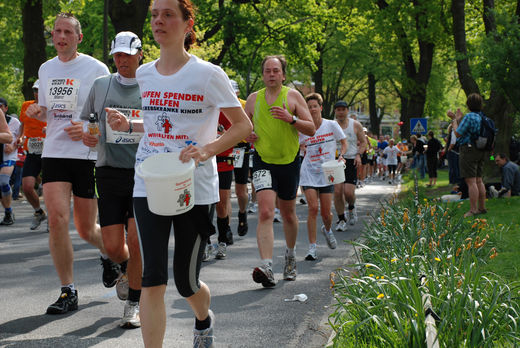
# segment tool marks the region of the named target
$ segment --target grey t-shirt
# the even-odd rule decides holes
[[[520,195],[520,173],[519,166],[509,160],[502,168],[502,185],[509,190],[511,190],[511,195],[516,196]]]
[[[98,113],[100,133],[97,149],[98,153],[97,156],[96,167],[108,166],[118,168],[134,168],[135,162],[135,156],[138,146],[139,137],[135,137],[135,135],[125,135],[120,132],[115,134],[111,129],[107,129],[105,107],[115,108],[123,112],[128,117],[133,116],[133,120],[140,117],[141,105],[141,99],[139,86],[137,82],[133,85],[126,85],[122,84],[118,81],[117,74],[113,74],[96,79],[91,89],[80,116],[82,120],[88,121],[90,113]],[[107,132],[110,133],[109,139],[107,142]]]

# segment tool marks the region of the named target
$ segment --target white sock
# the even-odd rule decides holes
[[[261,261],[263,266],[270,268],[272,268],[272,259],[262,259]]]
[[[100,256],[105,260],[108,259],[108,255],[101,253],[100,252]]]
[[[74,283],[70,283],[72,284],[64,285],[61,287],[69,287],[71,290],[72,291],[76,290],[75,289]]]
[[[295,248],[291,248],[293,249],[286,247],[286,255],[288,256],[295,257]]]

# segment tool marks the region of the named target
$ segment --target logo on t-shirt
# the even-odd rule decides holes
[[[155,124],[157,125],[157,130],[160,131],[165,131],[163,132],[169,134],[173,127],[172,122],[171,124],[170,118],[165,114],[167,113],[164,113],[160,116],[159,116]]]

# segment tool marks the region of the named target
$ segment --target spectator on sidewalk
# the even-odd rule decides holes
[[[437,179],[438,156],[438,152],[442,149],[442,145],[438,139],[434,137],[433,131],[428,131],[428,137],[427,148],[425,152],[426,154],[427,166],[429,178],[429,184],[426,185],[429,187],[436,185]]]

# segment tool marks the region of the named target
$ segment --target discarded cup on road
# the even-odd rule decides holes
[[[284,299],[285,302],[293,302],[297,301],[301,302],[305,302],[308,298],[306,294],[296,294],[298,295],[294,295],[292,299]]]

